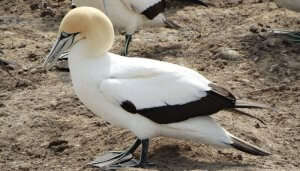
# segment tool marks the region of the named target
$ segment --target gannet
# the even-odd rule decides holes
[[[105,14],[95,8],[89,7],[79,7],[68,12],[61,22],[57,40],[44,62],[44,67],[48,70],[53,66],[59,57],[65,50],[70,49],[70,53],[68,62],[74,90],[81,101],[94,113],[116,126],[128,129],[136,135],[137,139],[133,146],[123,152],[111,152],[97,158],[91,164],[95,166],[112,168],[119,167],[145,167],[151,164],[147,158],[149,139],[159,136],[164,136],[197,141],[201,143],[208,144],[218,147],[233,148],[253,155],[264,156],[271,154],[234,136],[219,125],[210,115],[224,109],[253,108],[261,108],[265,106],[237,100],[233,94],[221,87],[213,83],[194,70],[174,64],[150,59],[135,57],[126,57],[108,52],[112,47],[114,39],[114,32],[113,25]],[[140,160],[133,159],[131,155],[141,143],[142,149]]]
[[[298,12],[300,12],[300,1],[298,0],[275,0],[275,2],[278,6],[282,8],[286,8],[293,11]]]
[[[177,29],[179,26],[170,20],[168,20],[164,14],[165,8],[166,8],[166,4],[165,0],[72,0],[72,8],[79,6],[87,6],[94,7],[99,9],[107,15],[113,24],[115,29],[119,30],[120,32],[125,33],[125,43],[124,47],[121,52],[121,55],[126,56],[128,55],[128,49],[129,45],[132,40],[132,36],[139,28],[144,27],[159,27],[164,26]],[[197,2],[205,6],[207,5],[200,1]]]
[[[278,7],[283,8],[287,8],[285,9],[291,10],[296,12],[300,12],[300,0],[275,0],[275,4],[276,3]],[[290,40],[294,41],[295,42],[300,42],[300,32],[298,31],[288,31],[276,30],[273,32],[282,34],[287,34],[287,35],[292,38]]]

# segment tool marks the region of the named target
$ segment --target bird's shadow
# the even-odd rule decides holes
[[[276,34],[269,32],[262,35],[258,34],[249,34],[241,38],[240,43],[243,45],[241,50],[245,52],[245,58],[247,59],[254,60],[257,67],[256,68],[260,75],[267,77],[274,80],[279,80],[283,78],[298,79],[300,76],[298,73],[300,64],[298,57],[300,53],[299,43],[294,43],[290,41],[286,35],[282,34]]]
[[[162,60],[167,56],[171,56],[169,57],[175,58],[181,55],[182,55],[181,50],[182,49],[181,45],[177,44],[170,44],[166,45],[157,45],[150,47],[148,47],[148,49],[144,51],[139,52],[138,56],[144,56],[144,57],[158,60]]]
[[[156,149],[151,153],[150,160],[155,163],[155,169],[160,170],[218,170],[238,168],[250,167],[254,166],[249,164],[243,164],[238,162],[233,162],[223,161],[217,162],[211,161],[213,162],[200,161],[192,158],[186,157],[180,154],[178,148],[176,151],[176,146],[172,145],[166,145],[160,147]]]

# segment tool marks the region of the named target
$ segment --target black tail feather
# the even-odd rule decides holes
[[[172,21],[166,19],[164,22],[167,28],[175,29],[179,29],[182,27]]]
[[[229,111],[243,115],[244,115],[257,120],[261,122],[262,124],[266,125],[266,123],[261,119],[248,113],[238,109],[228,109],[228,111]]]
[[[238,139],[238,138],[231,135],[230,136],[233,142],[232,144],[229,144],[236,149],[249,154],[259,156],[268,156],[272,154],[261,149],[260,148],[250,144],[240,139]]]
[[[240,100],[236,100],[236,101],[233,108],[227,109],[228,110],[232,112],[233,112],[247,116],[255,119],[261,122],[261,123],[265,125],[265,122],[261,119],[246,112],[239,109],[245,108],[254,109],[269,109],[272,107],[263,104],[252,102]]]

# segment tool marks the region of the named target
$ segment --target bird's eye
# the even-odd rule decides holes
[[[61,39],[62,39],[66,38],[70,36],[71,35],[65,32],[62,32],[61,35]]]
[[[72,4],[70,8],[73,9],[77,7],[75,4]]]

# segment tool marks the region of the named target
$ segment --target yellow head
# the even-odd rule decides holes
[[[99,10],[95,8],[91,7],[79,7],[70,11],[63,19],[59,29],[59,33],[64,32],[72,34],[73,33],[79,33],[78,37],[86,39],[91,42],[91,48],[93,47],[100,50],[97,51],[107,52],[110,49],[113,43],[114,37],[114,33],[113,26],[111,22],[107,16]]]
[[[67,13],[67,14],[63,19],[60,25],[58,38],[56,42],[48,56],[45,62],[45,66],[51,65],[50,67],[54,64],[56,60],[62,53],[75,44],[82,40],[86,41],[88,45],[88,52],[96,54],[102,54],[108,51],[112,47],[114,38],[114,31],[113,26],[108,17],[99,10],[95,8],[91,7],[79,7],[74,9]]]

